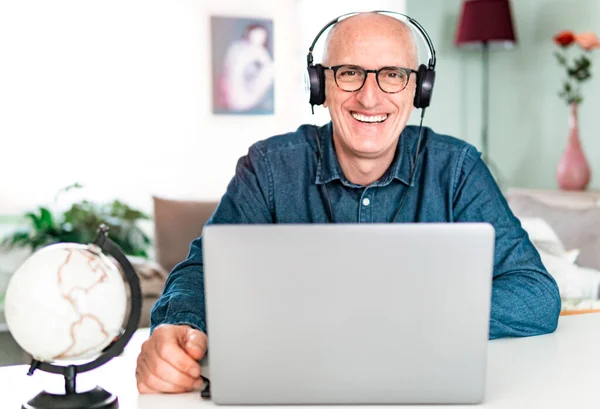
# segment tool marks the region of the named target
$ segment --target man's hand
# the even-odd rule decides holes
[[[207,349],[207,338],[206,334],[187,325],[176,325],[164,324],[157,327],[150,338],[142,345],[141,352],[137,360],[136,376],[138,392],[143,394],[158,393],[179,393],[188,392],[202,387],[203,382],[200,376],[201,370],[199,362],[204,356]]]

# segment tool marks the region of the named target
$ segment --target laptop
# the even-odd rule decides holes
[[[420,223],[416,224],[334,224],[210,225],[203,230],[203,245],[209,367],[212,399],[215,404],[265,405],[328,404],[478,404],[484,400],[495,232],[491,225],[483,223]]]

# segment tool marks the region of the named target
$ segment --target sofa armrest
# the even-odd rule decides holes
[[[600,192],[596,191],[573,191],[551,190],[539,189],[517,188],[509,188],[506,193],[506,197],[509,202],[514,199],[520,197],[528,197],[536,200],[549,206],[570,209],[587,209],[600,207]]]

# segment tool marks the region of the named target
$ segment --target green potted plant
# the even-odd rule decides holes
[[[25,247],[33,251],[50,244],[62,242],[69,242],[87,244],[91,243],[95,240],[98,227],[102,222],[109,226],[109,238],[119,246],[126,255],[147,258],[151,240],[139,226],[139,221],[151,218],[142,212],[131,207],[121,201],[117,200],[107,203],[94,203],[85,199],[72,204],[65,212],[52,211],[49,207],[40,206],[36,210],[25,213],[26,223],[1,241],[0,245],[6,248]],[[74,184],[59,191],[55,200],[63,193],[83,186]]]

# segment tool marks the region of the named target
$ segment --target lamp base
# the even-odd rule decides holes
[[[117,396],[112,394],[97,385],[94,389],[82,393],[60,394],[54,394],[44,391],[41,392],[21,407],[23,409],[118,409],[119,405]]]

